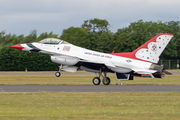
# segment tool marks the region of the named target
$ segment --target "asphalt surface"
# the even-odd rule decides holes
[[[5,92],[172,92],[176,91],[180,92],[180,85],[110,85],[106,86],[102,85],[97,86],[93,85],[0,85],[0,93]]]
[[[93,85],[0,85],[0,92],[172,92],[176,91],[180,92],[180,85],[110,85],[106,86],[102,85],[97,86]],[[0,75],[52,75],[56,74],[52,72],[48,73],[42,73],[38,72],[38,73],[35,72],[31,73],[33,72],[15,73],[9,73],[5,72],[7,73],[0,73]],[[93,75],[94,73],[87,72],[83,72],[71,73],[62,72],[62,75]],[[175,74],[180,74],[180,73],[172,73]]]
[[[15,73],[10,73],[6,72],[8,73],[0,73],[0,75],[55,75],[55,71],[54,73],[52,72],[47,73],[49,72],[40,73],[42,72],[32,72],[34,73],[30,72],[18,73],[19,72]],[[95,73],[87,72],[81,72],[71,73],[65,72],[61,72],[61,75],[95,75]],[[111,72],[110,74],[112,74]]]
[[[34,73],[30,72],[26,72],[22,73],[23,72],[20,73],[16,72],[18,73],[9,72],[11,73],[5,72],[7,73],[0,73],[0,75],[55,75],[55,71],[54,73],[52,72],[48,72],[50,73],[46,72],[43,73],[39,72],[32,72]],[[78,72],[74,73],[62,72],[61,75],[95,75],[95,73],[89,72]],[[179,75],[180,73],[180,72],[174,72],[171,74],[175,75]],[[114,74],[112,73],[107,73],[110,74]]]

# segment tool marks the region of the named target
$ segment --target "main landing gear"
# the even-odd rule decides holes
[[[104,85],[109,85],[110,83],[110,78],[108,77],[106,77],[106,72],[103,71],[102,73],[101,69],[99,73],[95,73],[98,74],[97,77],[94,78],[92,82],[93,82],[94,85],[99,85],[101,82],[100,76],[101,77],[102,75],[103,79],[102,81]],[[104,74],[104,75],[103,76],[103,74]]]
[[[93,81],[92,81],[94,85],[99,85],[101,82],[100,76],[101,77],[102,76],[103,77],[102,82],[105,86],[106,85],[109,85],[111,81],[110,82],[110,78],[106,76],[106,72],[104,70],[103,72],[101,68],[99,73],[96,73],[97,77],[93,78]],[[59,71],[55,73],[56,78],[57,77],[60,77],[61,76],[61,72],[60,74],[62,67],[63,69],[63,65],[60,65],[59,67]]]
[[[59,71],[55,73],[56,78],[57,77],[60,77],[61,75],[60,70],[61,72],[62,66],[63,65],[59,66]]]

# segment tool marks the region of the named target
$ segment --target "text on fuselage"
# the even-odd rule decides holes
[[[100,57],[104,57],[107,58],[112,59],[112,56],[104,55],[98,54],[96,53],[84,52],[84,54],[89,55]]]

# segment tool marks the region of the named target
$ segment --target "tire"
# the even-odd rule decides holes
[[[61,73],[60,72],[56,72],[55,75],[56,77],[60,77],[61,75]]]
[[[93,80],[93,84],[95,85],[99,85],[101,82],[101,81],[99,77],[95,77]]]
[[[109,76],[108,78],[107,76],[105,81],[103,77],[103,84],[105,85],[109,85],[110,83],[111,82]]]

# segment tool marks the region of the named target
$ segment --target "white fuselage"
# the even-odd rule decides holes
[[[11,46],[10,47],[21,50],[46,54],[49,54],[51,57],[51,61],[55,63],[61,64],[59,67],[59,71],[55,74],[58,78],[60,75],[60,71],[63,70],[63,71],[76,72],[78,67],[79,68],[86,71],[93,72],[97,73],[98,76],[93,79],[93,83],[98,86],[101,82],[100,77],[101,75],[104,79],[102,80],[104,85],[108,85],[110,83],[110,79],[106,75],[107,72],[111,72],[115,74],[117,80],[133,80],[134,76],[157,78],[163,78],[166,73],[164,66],[156,65],[162,52],[170,41],[173,35],[165,33],[160,33],[155,36],[139,47],[132,52],[120,53],[110,53],[112,54],[98,52],[79,47],[71,44],[65,41],[55,38],[46,38],[42,40],[37,43],[33,43],[19,44]]]
[[[105,53],[98,52],[90,50],[83,48],[70,44],[63,44],[53,45],[37,43],[33,43],[31,44],[36,47],[33,48],[36,48],[40,49],[39,53],[49,54],[53,57],[50,59],[58,59],[56,60],[60,62],[56,62],[56,63],[68,65],[72,66],[76,64],[77,62],[81,61],[93,63],[99,63],[104,64],[110,69],[113,71],[121,73],[127,73],[132,71],[133,70],[146,70],[148,71],[152,63],[134,59],[132,59],[124,57],[117,56]],[[27,46],[27,44],[20,44],[25,48],[21,50],[27,51],[31,51],[32,49],[32,47]]]

